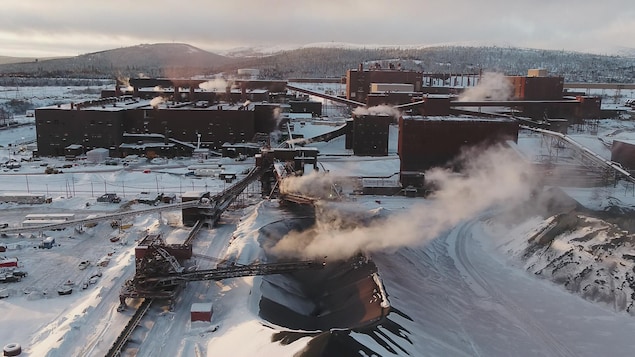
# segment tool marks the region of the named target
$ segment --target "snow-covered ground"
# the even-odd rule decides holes
[[[369,215],[387,215],[382,227],[353,228],[316,236],[341,251],[338,239],[360,245],[373,258],[393,310],[382,323],[363,329],[318,333],[290,331],[262,320],[257,313],[259,278],[238,278],[217,282],[189,283],[170,312],[166,306],[154,306],[134,334],[125,354],[143,356],[289,356],[316,353],[325,339],[368,355],[451,356],[586,356],[631,354],[635,322],[628,309],[634,262],[630,255],[632,234],[581,211],[568,214],[570,227],[554,230],[561,217],[549,212],[525,210],[500,204],[532,201],[527,192],[505,188],[520,188],[513,175],[494,182],[495,177],[485,176],[487,182],[450,178],[446,181],[463,189],[462,193],[423,200],[393,196],[347,196],[347,205]],[[134,243],[148,232],[160,233],[175,242],[185,236],[178,211],[132,215],[124,222],[132,225],[124,230],[111,227],[108,221],[89,227],[42,232],[57,239],[52,249],[37,249],[44,236],[38,233],[0,237],[8,249],[3,255],[17,258],[29,275],[16,283],[0,284],[0,290],[10,296],[0,300],[0,347],[19,342],[26,356],[104,356],[133,311],[117,312],[119,288],[134,272]],[[216,178],[194,178],[184,175],[196,161],[174,159],[158,165],[144,161],[125,167],[78,163],[56,175],[45,175],[40,162],[26,162],[17,170],[0,171],[0,191],[46,193],[54,198],[50,205],[1,204],[3,223],[18,227],[27,213],[71,212],[79,218],[145,207],[128,202],[141,191],[176,192],[203,190],[220,191],[227,185]],[[261,200],[252,186],[235,207],[226,212],[217,228],[203,230],[194,242],[195,253],[248,264],[261,257],[258,235],[261,227],[290,217],[275,201]],[[388,158],[351,158],[340,139],[314,145],[326,156],[319,161],[335,176],[389,176],[400,170],[396,152],[396,131],[392,128]],[[635,193],[622,183],[612,187],[563,189],[588,209],[603,210],[618,202],[620,207],[635,207]],[[611,154],[600,139],[635,139],[635,125],[629,121],[601,121],[597,137],[581,131],[569,136],[608,159]],[[0,131],[1,156],[12,158],[28,157],[28,148],[20,152],[18,140],[35,136],[32,125]],[[530,156],[546,155],[550,141],[523,131],[518,146]],[[190,305],[197,302],[213,302],[214,314],[211,322],[190,322]],[[96,203],[95,198],[105,192],[115,192],[123,198],[122,204]],[[322,133],[328,126],[305,123],[307,137]],[[254,163],[226,160],[221,163],[239,171]],[[565,284],[568,275],[577,276],[591,264],[594,270],[573,283]],[[483,192],[496,198],[482,206],[473,201]],[[59,296],[56,290],[63,285],[75,288],[71,295]],[[196,263],[202,268],[212,267],[214,263],[200,258]],[[47,165],[64,165],[64,160],[45,158]],[[548,232],[551,244],[535,244]],[[92,263],[85,269],[79,269],[83,260]]]

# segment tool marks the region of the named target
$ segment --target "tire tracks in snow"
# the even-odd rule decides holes
[[[460,227],[445,238],[449,241],[454,240],[454,247],[456,255],[456,265],[468,281],[466,281],[478,297],[487,298],[503,307],[512,316],[518,321],[518,327],[535,339],[543,341],[550,351],[559,356],[574,357],[577,355],[545,329],[539,321],[532,317],[530,313],[518,305],[502,291],[493,284],[490,284],[487,277],[479,272],[479,269],[475,267],[470,258],[470,252],[473,247],[472,228],[483,219],[489,218],[489,216],[485,216],[462,223]]]

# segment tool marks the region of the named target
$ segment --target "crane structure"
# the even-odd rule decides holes
[[[186,268],[179,261],[179,257],[183,260],[192,257],[191,248],[178,245],[171,245],[165,244],[159,235],[149,235],[141,241],[136,249],[135,274],[133,278],[126,281],[120,292],[120,305],[117,310],[121,311],[126,309],[126,298],[167,299],[172,300],[188,282],[213,280],[217,281],[230,278],[250,276],[289,273],[302,270],[321,269],[325,266],[324,262],[312,260],[276,262],[272,263],[257,263],[243,265],[232,263],[220,265],[213,269],[193,270]]]

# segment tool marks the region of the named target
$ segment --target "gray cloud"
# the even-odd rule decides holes
[[[60,0],[7,1],[0,16],[0,40],[3,44],[1,55],[18,55],[25,52],[70,55],[144,43],[167,42],[185,42],[208,50],[257,45],[299,45],[316,42],[343,42],[372,45],[491,44],[553,49],[592,50],[613,46],[635,47],[635,21],[635,8],[630,0],[608,0],[599,4],[593,0],[567,1],[552,1],[456,0],[451,2],[404,0],[391,2],[350,0],[310,2],[283,0],[260,1],[238,0],[227,2],[192,0],[181,3],[164,0],[140,0],[123,4],[119,2]]]

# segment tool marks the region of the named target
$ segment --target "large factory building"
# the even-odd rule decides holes
[[[472,116],[446,117],[430,117],[414,116],[399,118],[399,134],[398,150],[400,158],[400,172],[423,172],[428,169],[437,166],[445,166],[451,163],[453,159],[457,157],[464,148],[488,144],[490,145],[508,140],[517,141],[519,126],[517,121],[504,118],[487,118]]]
[[[403,71],[399,69],[389,69],[385,70],[379,69],[364,69],[361,64],[358,69],[352,69],[347,71],[346,76],[346,99],[358,101],[356,102],[366,103],[371,93],[380,93],[391,92],[392,95],[398,95],[401,100],[405,99],[414,92],[421,92],[422,88],[423,72],[407,71]],[[384,93],[379,99],[373,98],[374,102],[380,101],[385,95]],[[401,104],[402,103],[395,102],[390,104]]]
[[[507,97],[516,103],[506,105],[506,99],[498,103],[499,107],[511,107],[522,116],[536,120],[558,118],[576,121],[599,118],[601,101],[599,97],[577,96],[573,97],[565,95],[564,88],[564,78],[557,76],[549,76],[545,69],[529,69],[526,76],[507,76],[503,77],[509,82],[509,92]],[[363,103],[370,107],[384,104],[389,105],[400,105],[425,100],[430,97],[443,97],[454,102],[452,107],[459,106],[456,101],[463,90],[470,87],[453,87],[449,85],[440,87],[425,86],[426,80],[433,78],[443,78],[443,75],[404,70],[394,67],[386,69],[376,66],[366,70],[361,64],[358,69],[348,70],[346,74],[346,99]],[[481,75],[469,74],[468,79],[473,77],[472,85],[478,85],[482,79]],[[499,88],[504,90],[504,83],[498,83]],[[444,76],[450,78],[449,73]]]
[[[217,92],[209,92],[199,89],[204,80],[152,79],[131,79],[132,89],[122,91],[118,82],[114,91],[103,91],[101,99],[39,108],[35,110],[38,151],[39,156],[75,156],[96,148],[107,148],[113,157],[137,154],[149,157],[161,156],[165,157],[188,156],[197,148],[219,151],[227,144],[238,144],[252,142],[258,133],[269,133],[277,128],[276,111],[282,104],[271,102],[271,98],[281,98],[291,103],[290,110],[305,113],[321,114],[321,103],[310,101],[306,98],[286,97],[285,81],[250,81],[234,82],[234,88],[227,87]]]
[[[129,154],[133,143],[139,152],[151,156],[172,156],[189,153],[195,148],[193,143],[200,143],[200,147],[219,151],[224,143],[244,143],[252,140],[255,133],[256,121],[272,121],[271,117],[255,117],[255,104],[241,105],[218,104],[210,105],[188,102],[173,104],[168,103],[154,104],[150,101],[125,96],[116,98],[108,98],[82,103],[53,106],[36,109],[36,126],[39,156],[67,156],[67,148],[80,146],[86,151],[97,148],[108,148],[112,156],[122,156],[122,148],[126,148]],[[126,142],[126,138],[134,138],[134,142]],[[269,125],[259,125],[264,128]]]

